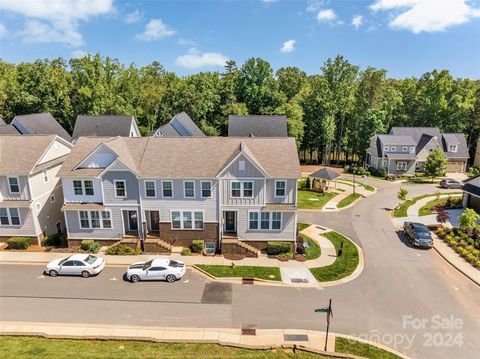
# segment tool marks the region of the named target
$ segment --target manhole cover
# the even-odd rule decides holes
[[[307,283],[309,282],[307,278],[292,278],[291,281],[291,283]]]
[[[308,335],[298,334],[284,334],[284,340],[287,341],[308,341]]]

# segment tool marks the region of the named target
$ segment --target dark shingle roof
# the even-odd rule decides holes
[[[475,195],[479,197],[480,197],[480,174],[476,176],[471,178],[465,181],[465,186],[464,184],[463,190],[467,192]]]
[[[190,117],[184,111],[175,115],[170,122],[160,127],[156,134],[156,135],[161,136],[168,137],[191,136],[199,136],[203,137],[205,135]]]
[[[412,145],[412,146],[417,144],[411,136],[403,135],[378,135],[379,138],[383,145]]]
[[[91,136],[120,136],[129,137],[132,123],[133,120],[135,126],[136,128],[136,123],[134,117],[130,115],[112,115],[98,116],[78,115],[76,121],[72,137],[75,140],[80,137]]]
[[[386,155],[389,159],[394,160],[415,160],[416,156],[414,153],[387,153]]]
[[[228,120],[228,136],[241,137],[288,137],[287,128],[287,120],[285,115],[271,115],[266,116],[262,115],[249,115],[245,116],[235,115],[229,115]]]
[[[321,169],[309,175],[309,177],[320,178],[320,179],[329,180],[333,180],[339,177],[341,175],[336,172],[327,168],[321,168]]]
[[[468,147],[464,133],[443,133],[443,139],[441,143],[444,151],[447,158],[465,158],[465,159],[469,158],[469,154]],[[457,152],[448,152],[448,146],[449,144],[457,146]]]
[[[435,127],[393,127],[390,132],[391,135],[405,136],[409,136],[417,143],[419,142],[421,137],[426,134],[432,137],[437,137],[437,139],[441,139],[441,133],[439,129]]]
[[[67,132],[55,119],[50,113],[46,112],[44,113],[32,114],[15,116],[11,124],[14,125],[20,133],[25,134],[54,134],[59,136],[68,141],[71,141],[71,136]]]

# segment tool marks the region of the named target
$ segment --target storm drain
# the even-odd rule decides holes
[[[291,283],[309,283],[308,279],[306,278],[291,278]]]
[[[226,283],[211,282],[207,282],[204,289],[201,301],[202,304],[232,304],[232,284]]]
[[[300,334],[284,334],[284,341],[308,341],[308,335]]]

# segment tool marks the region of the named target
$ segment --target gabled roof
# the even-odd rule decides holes
[[[0,128],[0,134],[11,134],[16,135],[20,134],[18,130],[12,125],[11,124],[7,124],[5,125],[1,125]]]
[[[155,136],[175,137],[186,136],[205,136],[205,135],[190,117],[184,111],[175,115],[170,122],[162,126],[155,132]]]
[[[327,180],[329,181],[334,180],[339,177],[340,177],[340,174],[330,169],[326,168],[321,168],[321,169],[309,175],[309,177],[312,177]]]
[[[80,137],[93,136],[120,136],[129,137],[132,125],[132,123],[137,132],[136,136],[139,132],[134,116],[128,115],[110,115],[100,116],[78,115],[76,120],[72,138],[75,140]]]
[[[59,172],[59,176],[79,177],[84,176],[98,176],[104,169],[86,168],[75,169],[101,142],[118,154],[118,159],[141,177],[146,178],[163,178],[167,179],[188,178],[215,178],[242,150],[242,141],[244,148],[248,147],[249,154],[270,177],[291,178],[300,178],[301,176],[295,140],[291,138],[249,138],[205,137],[153,137],[135,138],[131,137],[115,138],[83,137],[79,139]]]
[[[466,159],[469,158],[469,154],[468,147],[464,133],[445,133],[442,140],[441,144],[447,158],[462,158]],[[457,152],[448,152],[448,145],[457,145]]]
[[[0,137],[0,173],[3,175],[26,175],[30,174],[51,144],[58,137],[55,135],[5,135]]]
[[[428,135],[432,137],[437,137],[437,139],[441,139],[441,133],[439,129],[435,127],[393,127],[390,132],[391,135],[406,136],[410,136],[417,144],[423,135]]]
[[[465,181],[465,184],[463,188],[464,191],[472,194],[476,196],[480,197],[480,175],[477,175]]]
[[[287,119],[285,115],[248,115],[244,116],[236,115],[229,115],[228,120],[228,136],[235,137],[288,137],[287,128]]]
[[[18,131],[23,134],[28,134],[32,135],[41,134],[48,134],[57,135],[70,142],[71,140],[71,136],[67,132],[55,119],[50,113],[46,112],[45,113],[41,113],[15,116],[11,124],[15,126]]]
[[[379,134],[378,137],[384,146],[385,145],[411,145],[413,146],[417,144],[411,136],[403,135],[391,135]]]

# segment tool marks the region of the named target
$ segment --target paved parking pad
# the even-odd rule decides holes
[[[214,282],[206,283],[201,301],[202,304],[232,304],[232,284],[226,283]]]
[[[280,269],[283,283],[290,284],[299,284],[312,285],[316,286],[317,282],[315,278],[311,273],[309,269],[302,266],[303,267],[281,267]]]

